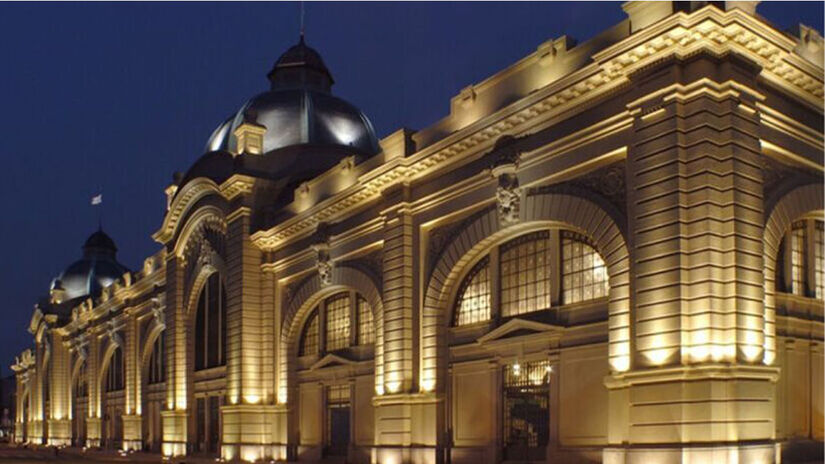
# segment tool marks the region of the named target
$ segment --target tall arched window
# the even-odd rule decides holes
[[[806,218],[794,222],[786,235],[780,250],[777,262],[777,290],[805,297],[812,297],[818,299],[825,299],[825,252],[825,225],[822,220],[813,218]]]
[[[213,273],[208,278],[206,283],[201,291],[198,302],[194,337],[195,355],[195,369],[200,370],[225,365],[226,361],[226,296],[224,288],[218,273]]]
[[[360,345],[366,345],[374,343],[375,333],[373,322],[372,307],[364,298],[351,291],[337,293],[325,299],[311,312],[304,325],[301,336],[299,350],[299,356],[313,355],[341,350]]]
[[[463,279],[458,289],[453,311],[453,325],[461,326],[491,320],[494,310],[500,310],[500,316],[506,318],[549,309],[554,305],[565,305],[585,302],[607,297],[609,292],[608,274],[604,260],[587,238],[575,232],[565,230],[551,229],[529,233],[515,238],[495,248],[475,264]]]
[[[147,368],[148,369],[147,378],[147,382],[149,385],[165,382],[165,331],[164,329],[156,339],[153,345],[152,351]]]
[[[119,391],[124,389],[125,381],[125,369],[123,356],[121,347],[117,347],[114,351],[109,362],[106,373],[105,382],[105,391],[110,392]]]

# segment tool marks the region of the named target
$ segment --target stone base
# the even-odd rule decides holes
[[[140,451],[142,448],[142,415],[123,415],[123,442],[122,449],[125,451]]]
[[[101,438],[102,422],[101,418],[94,417],[90,417],[86,419],[86,427],[87,431],[86,436],[86,443],[87,447],[94,448],[101,446]]]
[[[226,460],[233,460],[240,459],[250,462],[261,460],[281,460],[286,459],[286,453],[280,446],[272,445],[276,420],[276,405],[259,405],[245,404],[243,405],[226,405],[220,408],[223,423],[222,436],[221,457]]]
[[[371,459],[373,463],[402,464],[438,464],[444,462],[444,450],[439,446],[443,433],[442,429],[444,409],[443,397],[437,394],[427,393],[415,393],[413,394],[398,394],[378,396],[372,399],[375,410],[375,427],[376,445],[372,452]]]
[[[161,412],[162,428],[162,437],[163,435],[161,450],[163,456],[170,457],[185,456],[187,449],[187,410],[171,410]]]
[[[71,420],[67,419],[52,419],[48,421],[48,432],[49,436],[47,442],[48,445],[53,446],[71,446]]]
[[[645,464],[649,463],[666,464],[772,464],[780,462],[780,448],[778,444],[772,443],[765,443],[761,444],[744,444],[709,446],[661,447],[646,447],[606,448],[603,452],[603,464]]]

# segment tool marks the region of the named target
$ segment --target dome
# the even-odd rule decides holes
[[[129,270],[116,260],[117,249],[113,240],[102,230],[98,230],[87,239],[82,248],[84,257],[70,265],[57,277],[51,282],[51,290],[63,290],[62,302],[88,296],[95,297],[99,296],[102,289],[111,284]]]
[[[219,125],[207,141],[206,152],[221,151],[236,152],[237,145],[234,132],[244,121],[253,122],[266,128],[263,143],[263,154],[287,147],[299,145],[348,147],[358,154],[371,156],[379,152],[378,141],[370,121],[357,107],[331,94],[332,77],[318,52],[306,45],[302,38],[300,42],[286,51],[276,62],[269,74],[270,90],[251,98],[233,115]]]

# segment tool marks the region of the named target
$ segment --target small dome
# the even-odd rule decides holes
[[[51,290],[63,290],[63,301],[67,301],[88,296],[95,297],[99,296],[102,289],[111,284],[129,270],[116,260],[117,247],[112,239],[102,230],[98,230],[89,237],[83,246],[83,257],[70,265],[57,277],[51,283]]]
[[[206,143],[206,151],[237,151],[237,142],[233,132],[245,121],[253,122],[266,128],[263,143],[263,153],[267,154],[282,148],[298,145],[309,145],[318,147],[335,146],[351,148],[355,155],[374,156],[379,150],[378,140],[370,121],[357,107],[331,94],[332,77],[318,52],[306,45],[302,38],[300,42],[286,51],[276,62],[269,74],[270,90],[260,94],[247,101],[235,114],[220,124]]]

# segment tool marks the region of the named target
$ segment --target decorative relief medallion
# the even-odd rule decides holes
[[[125,345],[123,345],[123,340],[121,336],[117,331],[116,325],[115,325],[114,321],[110,321],[106,328],[107,337],[109,338],[110,343],[117,347],[121,347]]]

